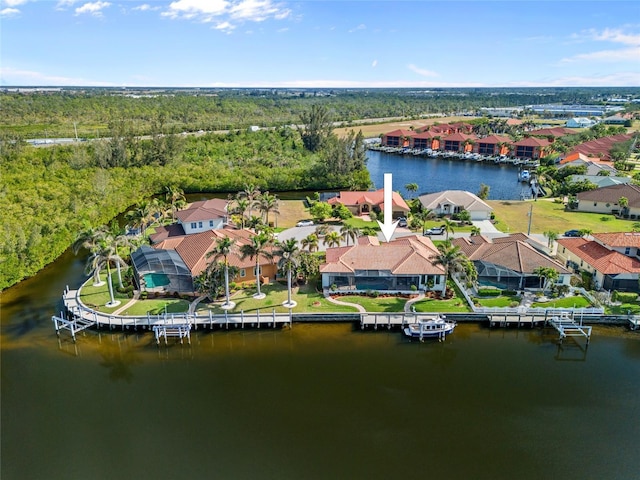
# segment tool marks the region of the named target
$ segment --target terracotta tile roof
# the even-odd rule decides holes
[[[526,137],[512,144],[515,146],[523,146],[544,147],[550,145],[550,142],[546,138]]]
[[[613,275],[623,273],[640,273],[640,261],[636,259],[626,256],[618,252],[610,250],[595,241],[590,241],[584,238],[563,238],[558,240],[558,244],[564,247],[576,256],[591,266],[600,273],[608,275]]]
[[[574,153],[581,153],[589,157],[595,157],[610,160],[609,151],[614,144],[624,142],[630,140],[633,136],[633,134],[619,134],[614,136],[604,137],[586,142],[576,146],[569,154],[570,155]]]
[[[458,132],[447,136],[443,138],[443,140],[448,141],[456,141],[463,142],[467,140],[471,140],[475,141],[479,138],[476,135],[460,133]]]
[[[612,204],[617,204],[620,198],[623,197],[627,198],[629,202],[629,207],[640,207],[640,187],[629,184],[619,184],[588,191],[580,192],[576,196],[579,201],[592,202],[604,202]]]
[[[393,275],[406,274],[444,274],[444,268],[438,265],[433,265],[433,257],[440,253],[429,238],[418,236],[409,236],[395,239],[387,243],[380,243],[375,239],[366,239],[348,247],[327,248],[326,262],[320,268],[320,273],[353,273],[357,270],[379,270],[390,271]]]
[[[410,137],[415,135],[416,133],[415,131],[402,129],[398,129],[387,133],[383,136],[388,137]]]
[[[227,200],[221,199],[211,199],[207,200],[194,202],[185,209],[178,211],[176,214],[177,219],[183,223],[208,220],[222,218],[227,215],[226,206],[227,208]]]
[[[477,141],[478,144],[491,144],[506,143],[510,143],[512,142],[510,138],[503,136],[495,135],[491,135],[483,138],[479,138]]]
[[[598,243],[612,247],[633,247],[640,248],[640,232],[614,232],[610,233],[595,233],[591,235]]]
[[[574,135],[578,133],[573,129],[568,128],[564,127],[553,127],[551,128],[546,128],[534,130],[530,131],[529,134],[535,136],[543,136],[547,137],[550,136],[557,137],[561,137],[569,135]]]
[[[328,203],[332,205],[339,203],[341,203],[346,206],[356,206],[365,203],[378,206],[383,210],[384,198],[384,189],[380,189],[376,191],[369,191],[365,192],[361,191],[350,191],[340,192],[339,195],[328,200]],[[392,192],[392,205],[405,211],[409,211],[408,205],[398,192]]]
[[[423,131],[414,135],[413,136],[414,139],[432,139],[439,135],[436,133],[429,131]]]
[[[235,242],[234,246],[234,250],[228,258],[230,264],[239,268],[252,268],[255,264],[255,258],[252,260],[248,258],[241,259],[239,252],[241,246],[249,243],[253,233],[247,230],[236,230],[229,228],[211,230],[185,236],[169,238],[153,246],[158,249],[175,250],[180,256],[191,272],[193,276],[196,276],[206,269],[206,267],[211,260],[207,258],[207,254],[215,247],[218,239],[226,237],[232,238]],[[261,257],[260,265],[264,265],[273,263],[265,257]]]
[[[155,233],[149,236],[151,243],[157,243],[166,239],[170,237],[181,236],[185,235],[182,225],[176,223],[170,225],[157,227]]]
[[[468,238],[456,238],[451,242],[455,245],[458,245],[468,258],[475,261],[483,261],[499,265],[514,271],[527,274],[531,274],[536,269],[541,266],[554,268],[561,274],[571,273],[564,266],[555,260],[545,255],[526,242],[509,238],[500,238],[499,241],[487,242],[487,239],[475,240],[479,237],[470,237]]]

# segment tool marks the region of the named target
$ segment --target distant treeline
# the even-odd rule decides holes
[[[336,138],[317,153],[312,153],[305,149],[299,131],[289,128],[255,132],[239,131],[223,135],[209,134],[197,137],[158,135],[142,140],[123,131],[112,130],[108,139],[77,143],[72,145],[36,148],[19,142],[0,142],[0,210],[3,214],[0,229],[0,290],[34,274],[61,254],[73,241],[78,232],[104,224],[133,205],[172,186],[188,192],[238,192],[248,183],[254,184],[264,191],[315,190],[331,188],[369,188],[370,180],[360,148],[357,155],[353,153],[353,144],[361,146],[362,138],[354,134],[348,142]]]
[[[613,95],[638,94],[638,88],[549,88],[483,89],[479,89],[315,90],[292,91],[288,90],[250,89],[186,90],[155,89],[135,91],[116,89],[66,89],[59,92],[1,93],[2,113],[0,117],[0,133],[17,134],[23,138],[72,137],[77,133],[79,137],[93,138],[106,135],[114,128],[113,121],[124,122],[134,135],[142,135],[188,131],[214,131],[246,128],[252,125],[264,127],[295,124],[311,105],[321,103],[329,110],[334,120],[346,122],[362,119],[393,117],[415,117],[436,113],[472,112],[482,107],[510,107],[548,103],[598,103]]]

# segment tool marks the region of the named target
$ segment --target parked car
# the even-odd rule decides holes
[[[581,235],[580,230],[574,229],[564,232],[564,236],[567,237],[581,237]]]
[[[405,217],[401,217],[398,219],[398,223],[397,226],[400,227],[407,227],[408,223],[407,224],[407,220]]]
[[[442,225],[438,227],[433,227],[425,231],[424,235],[441,235],[445,232],[446,226]]]
[[[311,220],[302,220],[298,222],[297,222],[296,226],[298,227],[313,226],[314,224],[315,223]]]

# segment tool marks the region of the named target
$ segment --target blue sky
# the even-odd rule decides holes
[[[170,1],[0,0],[0,85],[174,86],[179,87],[381,87],[604,86],[640,86],[640,1],[445,1],[380,1],[180,0]]]

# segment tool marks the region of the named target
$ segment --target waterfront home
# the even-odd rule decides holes
[[[410,139],[410,147],[417,149],[429,149],[436,150],[440,149],[441,137],[439,134],[429,131],[424,131],[419,133],[414,134]]]
[[[387,133],[383,135],[381,143],[383,146],[396,147],[410,147],[410,138],[417,133],[411,130],[399,129]]]
[[[548,147],[552,144],[547,138],[526,137],[512,144],[512,154],[519,158],[538,159],[546,155]]]
[[[532,136],[545,137],[550,139],[567,136],[568,135],[576,135],[578,132],[569,128],[563,127],[548,127],[550,128],[545,128],[533,130],[528,133]]]
[[[455,134],[448,135],[442,138],[442,142],[443,150],[446,151],[463,153],[466,152],[472,152],[474,143],[479,139],[476,135],[473,135],[461,133],[453,133]]]
[[[475,152],[481,155],[490,156],[508,155],[509,151],[509,147],[512,141],[508,137],[496,135],[491,135],[477,140],[475,146]]]
[[[347,207],[353,215],[358,216],[368,214],[373,211],[377,213],[383,212],[384,202],[384,189],[380,189],[376,191],[342,191],[336,196],[329,199],[328,202],[331,205],[341,204]],[[394,191],[392,194],[392,218],[406,217],[410,209],[405,200],[401,197],[399,193]]]
[[[628,256],[606,246],[601,242],[614,240],[601,236],[607,234],[596,234],[600,236],[598,240],[591,240],[584,238],[563,238],[558,240],[557,258],[575,272],[585,271],[593,276],[594,285],[596,289],[615,290],[621,291],[640,292],[639,284],[640,260],[632,256]],[[635,237],[629,244],[637,244]],[[637,256],[637,245],[634,249]],[[625,234],[613,234],[619,236]]]
[[[451,135],[457,133],[469,134],[473,132],[473,125],[467,123],[461,122],[446,124],[436,124],[424,127],[418,129],[419,132],[428,131],[438,135]]]
[[[323,288],[352,291],[360,291],[373,290],[381,292],[389,291],[410,293],[416,289],[445,292],[445,272],[442,266],[434,264],[434,257],[440,253],[429,238],[420,236],[410,236],[397,238],[389,242],[380,243],[376,237],[369,236],[359,238],[357,243],[350,246],[330,248],[326,252],[326,261],[320,268]]]
[[[201,201],[194,202],[184,209],[177,211],[175,215],[177,222],[171,225],[158,227],[154,233],[150,237],[152,243],[156,243],[170,237],[193,234],[203,232],[214,229],[221,229],[227,224],[227,209],[228,201],[223,199],[210,199]]]
[[[459,190],[448,190],[444,191],[419,196],[423,208],[430,210],[435,214],[440,216],[457,214],[464,210],[469,212],[472,220],[486,220],[490,219],[492,210],[490,206],[476,195],[467,191]]]
[[[575,210],[582,212],[587,212],[620,215],[626,218],[635,219],[640,217],[640,187],[635,185],[627,184],[618,184],[587,191],[581,192],[576,195],[577,203]],[[628,203],[626,207],[618,205],[622,197],[626,198]]]
[[[249,243],[251,238],[254,234],[248,230],[238,230],[227,227],[222,229],[213,230],[187,235],[180,235],[167,238],[157,243],[153,247],[145,246],[141,247],[132,254],[132,260],[137,288],[142,290],[185,293],[194,293],[193,279],[205,270],[208,264],[214,260],[206,256],[215,248],[218,240],[227,237],[231,238],[235,243],[232,252],[228,257],[229,264],[238,268],[239,272],[236,283],[248,283],[256,281],[255,268],[255,259],[246,258],[242,259],[239,252],[241,246]],[[261,279],[262,283],[268,283],[276,279],[277,267],[273,260],[260,256]]]
[[[571,272],[560,263],[542,252],[545,246],[534,247],[531,240],[523,234],[514,234],[509,236],[490,239],[484,236],[476,236],[456,238],[451,243],[458,246],[462,251],[474,264],[478,273],[478,284],[513,290],[521,290],[525,288],[540,288],[540,278],[534,271],[539,267],[554,268],[560,274],[556,284],[570,285]]]

